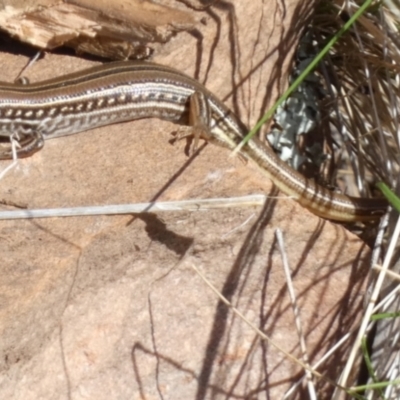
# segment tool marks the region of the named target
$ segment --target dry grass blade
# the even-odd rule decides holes
[[[351,165],[355,177],[353,181],[349,180],[352,174],[342,174],[343,184],[351,194],[367,195],[370,190],[371,173],[391,184],[399,169],[398,163],[399,143],[397,136],[397,100],[399,93],[399,88],[395,78],[399,71],[399,49],[385,45],[390,41],[384,33],[386,24],[382,23],[377,28],[378,18],[369,14],[360,18],[359,24],[355,25],[352,34],[345,35],[336,45],[321,67],[328,95],[325,101],[325,130],[333,139],[330,143],[330,151],[341,154],[337,160],[332,154],[330,170],[336,170],[347,169],[346,165]],[[335,29],[337,29],[345,16],[340,15],[333,21],[331,15],[319,15],[315,23],[316,36],[321,43]],[[381,12],[382,19],[386,16]],[[334,113],[328,112],[333,109]]]
[[[324,84],[327,95],[323,102],[323,126],[326,137],[325,151],[330,154],[329,163],[324,168],[326,175],[335,177],[349,194],[366,196],[374,191],[374,178],[385,182],[392,188],[399,188],[400,133],[399,124],[400,74],[400,43],[398,32],[398,18],[400,11],[396,8],[388,9],[395,3],[387,2],[385,6],[380,3],[374,3],[366,14],[362,15],[352,29],[337,42],[326,59],[320,64],[319,71],[324,80]],[[377,331],[370,353],[375,380],[365,378],[360,384],[394,381],[399,377],[399,350],[398,318],[384,318],[377,322],[375,327]],[[321,3],[312,28],[314,38],[322,46],[359,7],[353,2],[336,0],[334,3],[326,1]],[[374,295],[374,301],[379,301],[380,311],[395,313],[399,310],[400,300],[398,292],[398,281],[381,270],[379,274],[372,273],[371,291]],[[372,330],[373,323],[369,319],[375,304],[369,301],[360,331],[353,344],[353,354],[350,358],[339,383],[344,386],[357,385],[348,378],[358,373],[357,359],[361,356],[361,338]],[[385,259],[384,264],[388,271],[400,272],[399,249],[393,234],[395,230],[397,216],[393,215],[389,222],[386,239],[381,247],[381,258]],[[396,386],[387,385],[382,391],[387,398],[399,398],[399,391]],[[373,400],[383,393],[378,390],[366,389],[364,394]],[[390,293],[390,303],[382,300]],[[365,232],[371,231],[368,227]]]

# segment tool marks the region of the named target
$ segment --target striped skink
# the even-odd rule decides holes
[[[7,138],[11,136],[16,137],[20,146],[17,152],[19,157],[27,156],[43,147],[43,140],[76,133],[109,124],[142,118],[154,117],[191,126],[196,143],[200,137],[231,149],[235,148],[248,131],[222,102],[197,81],[174,69],[156,64],[144,62],[116,62],[88,69],[80,72],[41,82],[24,85],[0,83],[0,137]],[[355,198],[327,190],[307,179],[280,160],[271,149],[257,138],[253,138],[242,148],[241,153],[247,158],[255,161],[280,189],[317,215],[333,220],[342,221],[372,220],[378,218],[386,212],[387,200],[379,199]],[[11,149],[0,152],[0,159],[12,158]]]

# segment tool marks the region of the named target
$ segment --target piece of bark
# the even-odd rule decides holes
[[[44,50],[49,50],[62,46],[72,47],[79,53],[87,53],[111,59],[146,58],[151,54],[151,45],[155,43],[164,43],[169,40],[171,36],[182,30],[193,29],[196,22],[195,18],[188,12],[175,8],[165,6],[148,1],[130,0],[113,0],[112,2],[99,0],[68,0],[63,1],[55,0],[40,0],[27,3],[3,2],[0,14],[0,28],[19,40]]]

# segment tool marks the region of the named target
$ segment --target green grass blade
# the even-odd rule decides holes
[[[379,181],[376,185],[387,199],[392,206],[400,213],[400,200],[398,196],[384,183]]]

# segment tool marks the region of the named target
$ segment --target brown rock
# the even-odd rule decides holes
[[[254,165],[230,157],[226,150],[207,145],[193,161],[185,155],[185,143],[167,144],[175,125],[157,120],[142,120],[107,127],[47,142],[44,149],[31,158],[23,160],[1,182],[3,199],[35,208],[90,205],[182,199],[224,197],[263,193],[273,195],[263,207],[233,208],[194,213],[177,212],[131,216],[110,216],[0,222],[0,248],[2,272],[0,283],[0,397],[61,399],[81,397],[101,399],[156,398],[174,399],[237,398],[255,399],[261,397],[278,398],[303,375],[302,369],[257,336],[255,332],[221,303],[193,269],[193,264],[253,323],[291,354],[300,356],[299,345],[279,254],[275,244],[275,229],[283,230],[310,360],[314,362],[358,321],[364,281],[367,272],[365,245],[338,226],[317,218],[280,193],[276,192]],[[154,61],[177,67],[192,76],[196,76],[238,113],[244,122],[251,124],[261,115],[263,106],[275,98],[276,90],[284,84],[296,34],[287,28],[301,20],[303,3],[267,4],[236,1],[219,3],[199,14],[208,20],[200,36],[180,35],[160,50]],[[85,60],[49,55],[27,71],[32,81],[80,69],[91,63]],[[318,369],[334,380],[339,375],[347,350],[342,348]],[[3,55],[4,73],[9,82],[25,61],[22,57]],[[330,388],[325,382],[319,381],[320,399]],[[297,392],[297,398],[306,398],[303,385]]]

